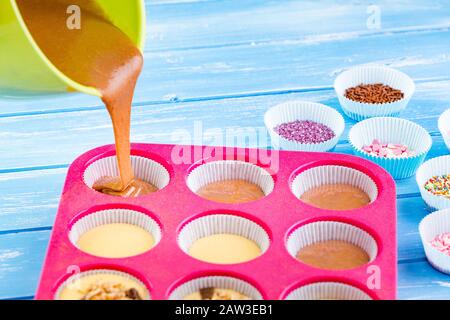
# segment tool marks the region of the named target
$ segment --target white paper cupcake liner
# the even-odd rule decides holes
[[[261,250],[261,255],[263,255],[268,249],[270,245],[270,238],[266,231],[258,224],[248,219],[234,215],[222,214],[214,214],[198,218],[190,222],[183,227],[178,236],[178,244],[183,251],[188,254],[191,247],[198,239],[217,234],[231,234],[238,235],[255,242]]]
[[[348,184],[361,189],[369,196],[371,202],[375,201],[378,195],[378,189],[374,181],[367,175],[355,169],[347,167],[335,165],[327,165],[325,166],[320,166],[311,168],[302,172],[296,176],[291,185],[291,190],[296,197],[299,198],[307,191],[311,189],[322,185],[335,184]]]
[[[78,273],[71,276],[64,281],[58,288],[55,294],[54,299],[59,301],[59,297],[65,288],[69,286],[76,286],[76,281],[83,278],[83,277],[101,274],[110,274],[120,276],[131,280],[135,282],[140,286],[145,289],[145,296],[141,298],[144,300],[150,300],[151,298],[150,294],[146,285],[142,281],[135,277],[125,272],[115,270],[107,269],[94,269],[96,270],[91,270]]]
[[[450,109],[449,109],[443,113],[440,117],[438,122],[438,126],[446,145],[450,152]]]
[[[349,141],[353,149],[354,154],[374,162],[382,167],[392,175],[394,179],[401,179],[408,178],[414,175],[424,160],[432,145],[432,139],[429,133],[423,128],[413,122],[404,119],[387,117],[380,117],[365,120],[355,125],[349,132]],[[387,158],[371,155],[362,150],[363,146],[370,146],[375,138],[382,143],[403,144],[415,153],[413,156],[402,158]]]
[[[368,65],[355,67],[340,74],[335,80],[334,87],[343,110],[350,118],[359,121],[370,117],[391,116],[397,116],[400,112],[406,108],[415,90],[415,85],[412,79],[404,73],[394,69],[382,66],[370,66]],[[375,84],[380,83],[402,91],[404,94],[404,98],[398,101],[392,103],[376,104],[362,103],[351,100],[345,97],[345,93],[347,89],[363,84]]]
[[[167,186],[170,181],[170,174],[163,165],[153,160],[139,156],[131,156],[131,161],[134,172],[136,178],[152,184],[160,190]],[[93,163],[85,170],[83,179],[86,185],[92,189],[93,184],[101,178],[106,176],[115,177],[119,176],[119,172],[117,164],[117,160],[116,156],[103,158]]]
[[[274,148],[278,149],[298,151],[323,152],[328,151],[334,148],[338,142],[345,128],[345,122],[341,114],[334,109],[325,105],[317,103],[300,101],[292,101],[277,105],[269,109],[265,115],[265,124],[271,137]],[[292,122],[298,120],[308,120],[320,123],[329,127],[335,133],[335,137],[327,141],[321,143],[307,144],[289,140],[279,135],[275,130],[276,126],[286,123]]]
[[[233,277],[221,276],[208,276],[191,280],[177,287],[169,296],[169,300],[184,300],[186,296],[205,288],[211,288],[211,287],[223,289],[234,290],[248,297],[252,300],[263,300],[261,293],[252,285],[247,282]]]
[[[368,255],[370,259],[369,263],[372,262],[376,259],[378,252],[378,248],[376,240],[367,232],[350,224],[332,221],[319,221],[300,226],[294,232],[289,235],[286,245],[287,250],[294,259],[300,250],[305,247],[319,242],[335,240],[348,242],[363,249]]]
[[[291,292],[286,296],[285,300],[373,300],[369,295],[360,289],[347,284],[336,282],[317,282],[300,287],[296,289]]]
[[[430,264],[435,268],[440,271],[445,273],[450,274],[450,256],[447,255],[441,252],[432,246],[430,242],[437,236],[444,233],[450,232],[450,208],[445,210],[437,211],[427,216],[423,219],[419,225],[419,231],[423,245],[426,256]]]
[[[187,185],[192,192],[196,193],[202,187],[212,183],[227,180],[243,180],[258,185],[266,196],[272,192],[274,188],[274,181],[271,175],[264,169],[256,165],[247,162],[230,160],[226,160],[224,161],[216,161],[207,163],[200,166],[191,171],[187,178]]]
[[[161,228],[157,222],[146,214],[137,211],[126,209],[109,209],[95,212],[87,215],[75,222],[69,232],[69,239],[74,246],[78,247],[77,243],[82,235],[91,230],[102,225],[118,223],[128,224],[140,227],[153,236],[154,242],[154,247],[158,244],[162,236]]]
[[[425,183],[431,178],[435,176],[450,174],[450,156],[442,156],[427,161],[421,166],[417,172],[416,177],[416,181],[418,185],[421,195],[425,202],[431,207],[437,209],[450,209],[450,199],[442,196],[435,195],[428,191],[424,187]]]

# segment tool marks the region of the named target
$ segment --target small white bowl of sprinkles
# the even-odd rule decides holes
[[[450,209],[437,211],[425,217],[419,225],[419,231],[426,256],[431,265],[438,270],[445,273],[450,274]]]
[[[352,68],[340,74],[335,80],[334,87],[340,102],[342,108],[346,115],[355,120],[360,121],[371,117],[398,116],[400,112],[406,108],[415,90],[415,85],[413,80],[406,74],[397,70],[383,66],[366,65]]]
[[[354,154],[367,159],[379,165],[389,172],[394,179],[404,179],[413,176],[423,162],[432,145],[432,139],[428,132],[420,126],[410,121],[404,119],[389,117],[377,117],[362,121],[353,126],[349,133],[349,141],[353,149]]]
[[[438,122],[438,126],[443,138],[446,145],[450,152],[450,109],[447,109],[440,117]]]
[[[450,209],[450,156],[441,156],[427,161],[421,166],[417,172],[416,179],[422,197],[427,204],[429,206],[436,209]]]
[[[303,101],[291,101],[274,106],[265,113],[265,125],[270,134],[273,146],[276,149],[297,151],[324,152],[331,150],[336,146],[345,128],[345,123],[344,119],[340,113],[334,109],[323,104]]]

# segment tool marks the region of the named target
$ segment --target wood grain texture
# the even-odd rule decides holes
[[[447,50],[450,22],[447,18],[450,10],[443,1],[430,1],[425,4],[418,1],[401,1],[397,4],[387,1],[379,1],[382,17],[382,30],[368,30],[366,26],[367,16],[366,9],[370,1],[347,2],[339,1],[238,1],[225,1],[189,2],[160,2],[148,5],[148,35],[145,55],[146,66],[138,85],[135,100],[136,105],[187,99],[234,95],[252,92],[287,90],[331,85],[336,73],[358,63],[383,63],[400,68],[419,78],[442,77],[441,70],[449,67],[449,56]],[[103,108],[97,99],[82,95],[60,95],[40,98],[38,104],[32,99],[5,99],[12,94],[9,90],[0,101],[0,116],[30,113],[54,112]]]
[[[35,232],[29,232],[7,235],[1,235],[0,240],[0,298],[24,298],[33,296],[37,285],[50,233],[49,231],[37,231]]]
[[[450,6],[447,1],[376,1],[382,11],[382,30],[368,30],[366,26],[368,1],[325,0],[321,1],[195,0],[147,0],[148,22],[148,40],[145,50],[146,66],[138,86],[134,103],[132,138],[135,142],[168,143],[226,144],[231,142],[216,137],[228,130],[241,137],[257,127],[260,139],[249,144],[242,140],[236,144],[241,147],[271,147],[263,123],[263,114],[272,105],[294,99],[317,101],[341,110],[332,88],[333,80],[338,73],[356,64],[379,63],[397,68],[410,74],[417,82],[417,91],[407,110],[400,115],[421,125],[433,136],[433,147],[428,158],[449,154],[437,129],[437,118],[450,104],[450,54]],[[17,97],[10,90],[0,93],[0,298],[31,298],[35,290],[68,165],[80,154],[97,146],[113,142],[111,126],[106,112],[97,99],[78,94]],[[420,197],[415,181],[410,179],[398,181],[399,299],[450,299],[450,278],[430,267],[426,261],[417,231],[417,224],[429,211]],[[335,151],[351,154],[346,134],[354,122],[346,118],[346,130]],[[194,132],[201,124],[203,135],[195,138]]]
[[[0,145],[0,172],[20,168],[61,165],[68,165],[80,154],[99,145],[113,143],[112,129],[107,112],[103,109],[97,110],[0,118],[0,137],[3,141]],[[181,140],[177,137],[179,130],[189,133],[193,138],[195,126],[201,124],[205,135],[204,144],[224,144],[225,141],[212,141],[209,137],[214,130],[220,130],[258,127],[264,129],[263,116],[266,110],[275,104],[295,99],[318,101],[341,110],[335,94],[331,89],[316,92],[277,94],[192,102],[168,103],[155,106],[138,106],[133,109],[132,118],[132,141],[139,142],[174,143],[190,142]],[[437,118],[448,106],[444,103],[450,96],[450,81],[439,81],[437,82],[419,83],[417,92],[406,111],[401,116],[411,120],[420,124],[434,135],[438,135]],[[347,119],[346,128],[341,143],[346,141],[348,131],[354,122]],[[267,147],[267,142],[262,139],[257,144],[261,147]],[[346,150],[340,145],[337,150]],[[422,110],[427,110],[426,116]]]

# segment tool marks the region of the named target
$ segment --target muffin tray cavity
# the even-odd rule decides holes
[[[159,187],[159,192],[136,198],[123,198],[102,194],[90,188],[98,177],[117,174],[114,145],[107,145],[85,153],[71,165],[63,191],[37,293],[35,299],[55,299],[71,278],[95,272],[105,272],[125,274],[142,284],[148,291],[147,299],[181,299],[205,286],[236,290],[252,299],[378,299],[395,299],[397,278],[396,221],[396,195],[394,181],[384,169],[366,160],[352,156],[332,153],[318,153],[215,147],[132,144],[133,165],[136,176]],[[147,251],[123,258],[98,257],[78,249],[77,240],[92,228],[109,223],[126,223],[140,227],[153,235],[154,245]],[[189,246],[199,238],[219,233],[232,233],[252,240],[261,248],[261,256],[238,264],[215,264],[195,259],[189,255]],[[365,250],[370,259],[367,264],[350,270],[324,270],[303,263],[296,259],[297,251],[308,245],[328,240],[347,241]],[[310,188],[323,184],[340,184],[352,184],[368,193],[371,202],[363,208],[350,210],[324,210],[301,201],[299,196]],[[223,179],[241,179],[260,186],[265,196],[257,201],[237,204],[218,203],[204,199],[195,193],[202,185]]]

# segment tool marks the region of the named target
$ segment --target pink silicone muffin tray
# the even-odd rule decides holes
[[[317,282],[340,282],[359,288],[374,299],[395,299],[397,278],[396,247],[396,202],[395,183],[387,172],[371,162],[352,156],[333,153],[313,153],[247,149],[141,144],[132,144],[132,155],[152,159],[165,167],[170,175],[170,182],[166,187],[153,194],[136,198],[120,198],[102,194],[92,190],[84,183],[83,176],[86,168],[97,160],[115,155],[114,145],[104,146],[88,152],[80,157],[71,165],[63,191],[37,293],[36,299],[54,299],[58,287],[70,276],[77,272],[99,269],[110,269],[129,273],[143,282],[154,300],[167,299],[174,289],[185,282],[203,276],[230,276],[246,281],[259,290],[263,298],[273,300],[285,298],[290,292],[304,285]],[[196,218],[219,213],[235,215],[252,220],[264,228],[270,237],[270,246],[264,254],[249,262],[232,265],[211,264],[194,259],[181,250],[177,241],[178,235],[183,226]],[[68,234],[72,225],[83,216],[100,210],[117,208],[132,209],[149,215],[160,224],[162,235],[160,242],[148,252],[134,257],[119,259],[99,258],[80,251],[70,242]],[[378,250],[375,260],[361,267],[349,270],[335,271],[322,270],[301,263],[287,252],[286,243],[289,235],[300,226],[316,221],[334,221],[347,223],[367,231],[376,241]],[[362,209],[343,211],[322,210],[303,203],[291,192],[290,185],[298,174],[308,169],[326,165],[336,165],[356,169],[369,176],[375,183],[378,189],[377,199]],[[186,182],[189,172],[203,163],[222,159],[244,161],[259,165],[271,173],[275,183],[274,190],[261,200],[243,204],[221,204],[203,199],[189,189]],[[173,161],[174,153],[178,151],[184,149],[187,161]],[[275,160],[268,164],[262,165],[261,155]]]

